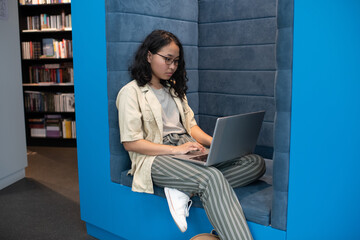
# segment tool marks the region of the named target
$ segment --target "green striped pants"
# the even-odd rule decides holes
[[[164,156],[160,155],[156,157],[152,165],[151,173],[154,184],[161,187],[168,187],[177,189],[191,196],[195,194],[199,196],[210,222],[218,233],[221,240],[229,240],[252,239],[244,214],[233,188],[244,186],[260,178],[265,172],[265,163],[262,157],[254,154],[249,155],[210,167],[206,167],[174,159],[169,156]],[[177,134],[171,134],[164,137],[164,144],[171,145],[180,145],[186,142],[195,140],[186,134],[179,135]]]

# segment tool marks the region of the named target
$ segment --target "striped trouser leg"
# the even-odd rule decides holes
[[[214,167],[204,167],[189,163],[173,159],[168,156],[157,156],[152,165],[152,176],[154,184],[163,187],[171,187],[190,194],[195,194],[199,196],[202,202],[210,222],[219,234],[220,238],[225,240],[244,239],[252,239],[247,223],[240,204],[232,188],[221,172]]]
[[[227,162],[216,165],[215,167],[219,169],[223,174],[233,188],[245,186],[253,182],[261,177],[265,173],[266,169],[265,163],[264,159],[260,156],[255,154],[250,154],[243,157]]]
[[[152,167],[152,176],[154,184],[163,187],[171,187],[190,194],[195,194],[199,196],[202,202],[210,222],[217,231],[221,239],[227,239],[231,240],[238,239],[252,239],[247,223],[240,204],[232,188],[220,170],[214,167],[204,167],[174,159],[168,156],[159,156],[155,158]],[[190,141],[187,136],[171,136],[163,140],[167,144],[177,145],[187,141]],[[223,166],[226,171],[226,166]]]

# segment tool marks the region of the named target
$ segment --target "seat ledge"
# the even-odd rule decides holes
[[[272,194],[273,190],[272,181],[272,160],[266,159],[267,173],[263,177],[256,181],[246,186],[242,187],[234,188],[234,190],[240,202],[247,220],[253,222],[266,226],[270,225],[270,218],[272,202]],[[133,177],[127,174],[128,170],[121,172],[121,184],[130,187],[132,186]],[[192,198],[193,203],[193,207],[203,208],[200,198],[197,195]],[[162,187],[155,186],[154,185],[154,194],[166,198]]]

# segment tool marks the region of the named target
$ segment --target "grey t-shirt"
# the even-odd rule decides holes
[[[180,134],[182,133],[186,133],[186,131],[180,121],[180,114],[175,102],[171,96],[168,89],[164,88],[158,89],[156,89],[152,88],[152,89],[160,103],[162,107],[163,132],[163,136],[165,136],[171,133],[176,133]]]

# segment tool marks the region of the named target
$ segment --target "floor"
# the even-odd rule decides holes
[[[47,147],[28,147],[27,156],[28,154],[28,166],[25,170],[25,174],[27,178],[31,178],[69,199],[80,204],[79,195],[79,187],[77,165],[77,153],[76,148]]]
[[[0,240],[68,240],[97,240],[86,233],[86,225],[81,219],[80,211],[79,190],[77,166],[77,157],[76,148],[40,147],[28,147],[28,166],[25,170],[26,174],[25,178],[5,188],[0,191]]]

